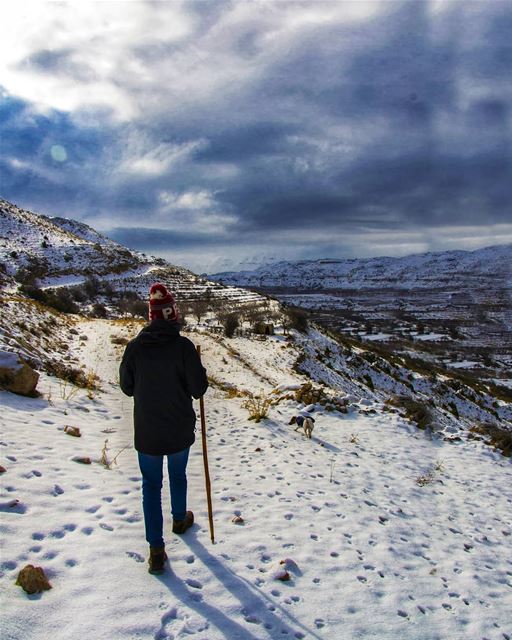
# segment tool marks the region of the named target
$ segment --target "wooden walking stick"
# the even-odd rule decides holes
[[[202,395],[199,399],[200,407],[201,430],[202,438],[202,445],[204,468],[208,510],[209,526],[211,540],[214,544],[214,528],[212,504],[211,493],[211,487],[209,471],[206,434],[206,425],[204,403],[204,398]],[[195,346],[196,347],[199,358],[201,353],[200,345]]]

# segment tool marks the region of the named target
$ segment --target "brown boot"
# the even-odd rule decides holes
[[[162,574],[165,569],[165,562],[168,558],[168,557],[165,551],[165,547],[150,547],[150,554],[148,562],[149,566],[148,570],[150,574]]]
[[[193,525],[194,521],[194,515],[192,511],[187,511],[186,515],[184,520],[173,520],[173,524],[172,529],[173,533],[182,534]]]

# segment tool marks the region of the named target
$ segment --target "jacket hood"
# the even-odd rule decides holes
[[[155,319],[148,325],[141,330],[136,339],[139,342],[145,345],[152,345],[157,346],[162,343],[174,340],[180,335],[180,330],[181,326],[178,322],[159,319]]]

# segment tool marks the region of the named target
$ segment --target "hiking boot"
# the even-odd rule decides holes
[[[173,520],[173,524],[172,529],[173,533],[182,534],[193,525],[194,521],[194,516],[192,511],[186,511],[186,515],[184,520]]]
[[[165,562],[168,558],[168,557],[165,551],[165,547],[150,547],[150,554],[148,562],[149,564],[148,572],[151,574],[162,574],[165,569]]]

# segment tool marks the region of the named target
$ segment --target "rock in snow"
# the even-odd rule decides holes
[[[36,388],[39,378],[39,374],[35,371],[15,354],[8,352],[0,351],[0,386],[9,391],[20,395],[29,396],[33,394]]]

